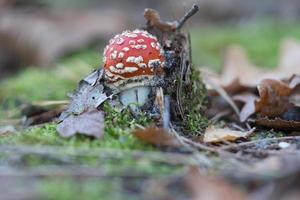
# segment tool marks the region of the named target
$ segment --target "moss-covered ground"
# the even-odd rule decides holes
[[[40,68],[36,66],[27,67],[16,75],[0,82],[0,123],[7,119],[20,117],[20,109],[24,104],[35,101],[52,100],[67,100],[66,94],[75,89],[78,80],[99,66],[102,53],[97,49],[81,52],[47,68]],[[271,67],[277,66],[280,41],[285,37],[294,37],[300,39],[300,27],[293,24],[288,24],[269,22],[262,22],[253,24],[200,27],[191,31],[194,65],[200,65],[210,66],[215,70],[219,70],[222,63],[222,53],[229,44],[239,44],[246,48],[250,58],[254,63],[260,66]],[[128,150],[136,150],[148,152],[157,151],[155,147],[142,143],[132,136],[130,131],[138,125],[146,125],[152,122],[143,115],[137,119],[132,118],[126,110],[120,114],[113,110],[109,110],[105,122],[106,126],[104,139],[99,140],[78,136],[70,138],[62,138],[58,136],[55,124],[48,124],[23,130],[19,130],[16,134],[0,136],[0,145],[21,146],[28,145],[37,149],[44,146],[63,147],[70,149],[83,148],[101,152],[101,149],[114,149],[119,151]],[[38,179],[35,186],[44,198],[53,199],[122,199],[121,191],[125,182],[120,177],[110,176],[112,178],[79,180],[72,178],[54,179]],[[134,158],[124,155],[115,159],[93,156],[86,153],[85,158],[75,159],[75,164],[86,165],[92,167],[111,170],[109,174],[117,173],[136,172],[142,176],[162,177],[180,171],[185,165],[174,165],[155,162],[146,158]],[[14,159],[12,166],[24,165],[24,169],[30,169],[34,167],[49,166],[61,164],[46,157],[40,157],[35,154],[17,157],[18,162]],[[10,165],[12,161],[8,154],[0,153],[0,165]],[[197,130],[197,119],[189,119],[190,130]],[[113,195],[107,191],[114,191]]]

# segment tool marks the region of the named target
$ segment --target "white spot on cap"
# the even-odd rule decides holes
[[[130,49],[128,47],[124,47],[122,50],[126,52],[128,52]]]
[[[157,42],[157,37],[150,34],[148,34],[150,38],[156,40]]]
[[[115,58],[116,60],[117,55],[117,51],[115,50],[111,53],[110,58],[114,60]]]
[[[155,48],[156,47],[155,42],[151,42],[151,47]]]
[[[123,58],[125,54],[122,52],[120,52],[118,56],[118,58]]]
[[[124,43],[124,39],[122,37],[118,37],[116,40],[116,42],[119,46],[120,45]]]
[[[116,39],[120,37],[122,35],[118,34],[114,36],[114,39]]]
[[[105,75],[110,78],[111,78],[115,75],[113,74],[108,70],[105,70]]]
[[[125,66],[124,65],[123,63],[118,63],[117,65],[116,63],[116,68],[121,69]]]
[[[143,43],[144,41],[144,39],[140,39],[136,41],[139,43]]]
[[[114,39],[110,39],[109,42],[110,45],[114,44],[115,40]]]
[[[144,63],[138,63],[138,66],[141,68],[146,68],[148,66]]]
[[[142,62],[143,62],[143,57],[141,56],[136,57],[132,56],[130,56],[126,59],[126,63],[127,62],[138,64]]]
[[[133,33],[129,31],[124,31],[122,34],[122,35],[130,38],[133,38],[137,37],[137,34]]]
[[[147,45],[131,45],[132,48],[137,49],[146,49],[147,47]]]
[[[139,69],[136,67],[126,67],[122,69],[118,69],[113,66],[110,66],[109,69],[112,73],[121,74],[127,73],[131,73],[136,71]]]
[[[141,35],[147,38],[149,38],[149,34],[143,33]]]
[[[142,32],[144,32],[138,29],[135,29],[133,32],[133,33],[137,33],[138,34]]]

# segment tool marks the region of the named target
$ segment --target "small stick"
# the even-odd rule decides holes
[[[182,27],[189,18],[193,16],[193,15],[199,11],[199,7],[195,4],[193,4],[192,8],[180,19],[176,27],[177,30],[181,28],[182,28]]]
[[[228,150],[236,148],[239,148],[247,146],[254,145],[261,142],[277,142],[287,140],[299,140],[300,138],[300,136],[287,136],[285,137],[271,138],[267,138],[253,141],[245,142],[237,144],[231,145],[226,146],[221,148],[223,150]]]

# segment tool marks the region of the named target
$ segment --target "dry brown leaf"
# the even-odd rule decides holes
[[[282,41],[281,48],[281,53],[280,57],[279,66],[275,69],[269,70],[262,70],[260,67],[256,66],[250,62],[245,51],[241,46],[235,45],[228,47],[225,53],[223,70],[220,76],[215,78],[219,84],[230,89],[235,88],[240,88],[235,85],[237,81],[244,87],[256,87],[262,80],[267,79],[282,80],[290,77],[296,74],[300,74],[300,43],[293,39],[286,39]]]
[[[101,138],[104,134],[104,124],[103,113],[100,111],[96,110],[92,110],[92,111],[85,112],[79,115],[71,115],[69,116],[65,119],[57,126],[57,130],[61,136],[65,137],[69,137],[75,135],[76,133],[94,137],[99,138]]]
[[[177,138],[166,130],[161,128],[153,127],[149,127],[145,129],[138,129],[133,131],[133,135],[139,139],[140,140],[153,145],[168,147],[177,147],[181,146],[181,144]]]
[[[269,79],[265,79],[257,86],[260,97],[260,98],[255,104],[255,111],[261,114],[262,116],[275,117],[279,116],[288,110],[288,109],[291,105],[289,101],[289,96],[292,90],[291,89],[288,85],[280,81],[273,80]]]
[[[54,119],[56,119],[62,113],[65,108],[63,107],[64,108],[59,108],[51,110],[44,112],[41,113],[30,117],[26,120],[25,125],[29,126],[30,125],[34,125],[41,124],[54,121]]]
[[[244,105],[241,110],[240,115],[240,121],[243,122],[251,115],[258,112],[261,116],[274,117],[284,116],[292,120],[296,120],[300,117],[294,116],[298,114],[298,107],[293,105],[293,100],[292,102],[289,96],[297,94],[297,88],[300,84],[300,79],[298,76],[294,76],[290,79],[289,84],[279,81],[270,79],[266,79],[261,82],[257,87],[259,93],[259,97],[257,97],[253,94],[249,93],[245,93],[240,95],[236,95],[232,98],[236,101],[240,101],[244,103]]]
[[[203,141],[213,143],[225,141],[234,141],[240,138],[245,138],[249,136],[249,135],[253,133],[254,129],[253,129],[249,131],[240,131],[232,130],[228,128],[218,128],[213,126],[209,126],[205,131]]]
[[[255,124],[258,125],[267,127],[280,130],[292,130],[299,131],[300,129],[300,122],[298,121],[289,120],[285,120],[280,118],[270,119],[266,117],[262,117],[264,118],[259,118],[255,120]]]
[[[144,12],[144,16],[149,24],[152,26],[156,27],[161,30],[166,32],[173,31],[176,29],[176,23],[164,22],[161,21],[159,13],[155,10],[154,9],[146,8]]]

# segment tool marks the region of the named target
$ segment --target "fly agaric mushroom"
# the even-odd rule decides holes
[[[130,104],[137,104],[141,106],[147,102],[148,96],[153,86],[157,86],[163,76],[164,52],[156,37],[143,30],[135,30],[133,31],[125,31],[121,34],[117,35],[109,41],[109,44],[105,47],[103,55],[105,85],[116,93],[120,92],[119,97],[122,104],[126,106]],[[134,111],[138,108],[134,105],[129,105]]]

